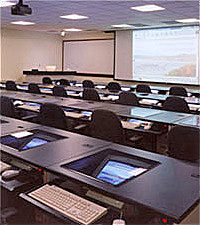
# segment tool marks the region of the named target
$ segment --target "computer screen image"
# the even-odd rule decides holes
[[[110,183],[114,185],[118,185],[133,177],[135,177],[141,174],[146,171],[148,170],[144,168],[137,167],[120,162],[119,162],[111,160],[106,163],[106,164],[97,176],[97,179]]]
[[[48,141],[44,139],[38,138],[34,138],[26,144],[22,149],[25,150],[32,148],[33,148],[46,144]]]
[[[108,148],[94,154],[91,153],[89,156],[81,158],[77,160],[69,162],[60,166],[63,168],[68,169],[72,171],[78,172],[83,175],[94,178],[98,182],[104,183],[110,185],[117,188],[119,185],[123,185],[125,182],[129,182],[132,180],[136,179],[146,173],[150,170],[159,165],[158,162],[146,159]]]
[[[23,151],[36,148],[46,144],[52,142],[63,139],[68,138],[57,134],[37,129],[33,129],[35,130],[16,132],[18,133],[12,133],[8,135],[2,136],[0,140],[1,144],[12,148],[19,151]]]
[[[31,102],[25,102],[25,105],[37,107],[40,107],[41,105],[37,103]]]

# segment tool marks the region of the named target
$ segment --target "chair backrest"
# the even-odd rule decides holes
[[[121,89],[121,87],[119,83],[115,82],[109,82],[107,86],[107,89],[110,91],[120,91]]]
[[[30,83],[28,86],[28,91],[31,93],[40,94],[41,93],[40,89],[38,85],[34,83]]]
[[[16,83],[13,81],[9,80],[7,81],[6,82],[6,89],[8,90],[17,91]]]
[[[61,129],[66,129],[67,126],[66,121],[66,117],[62,108],[61,107],[51,103],[46,103],[41,106],[39,114],[39,119],[41,124],[47,126],[49,126]]]
[[[60,79],[60,85],[66,86],[70,86],[70,84],[68,80],[64,79]]]
[[[42,82],[44,84],[52,84],[52,81],[50,77],[43,77]]]
[[[1,107],[0,112],[1,110],[1,115],[14,118],[17,118],[17,113],[16,115],[15,107],[12,100],[10,98],[1,96]]]
[[[168,136],[168,141],[167,139],[168,145],[168,153],[170,157],[173,157],[179,159],[193,161],[197,161],[199,158],[200,138],[200,130],[197,128],[193,127],[179,126],[175,126],[169,131]]]
[[[96,90],[92,88],[84,88],[83,95],[83,99],[85,100],[100,101],[100,97],[97,91],[98,90]]]
[[[116,102],[116,103],[126,105],[138,106],[139,104],[139,102],[137,96],[133,93],[124,91],[120,93],[119,98]]]
[[[93,81],[89,80],[85,80],[81,83],[83,84],[83,88],[94,88],[95,87]]]
[[[65,89],[63,88],[65,87],[59,86],[54,86],[52,92],[53,90],[53,94],[54,96],[67,97],[67,94]]]
[[[98,109],[93,112],[91,119],[90,127],[90,131],[89,132],[91,136],[113,142],[120,143],[124,143],[124,131],[120,120],[114,112],[106,110],[100,109]]]
[[[149,85],[143,84],[138,84],[136,87],[136,92],[147,93],[151,93],[151,89]]]
[[[179,112],[186,113],[190,113],[190,111],[189,107],[187,103],[183,98],[177,97],[168,97],[165,101],[163,105],[162,109],[169,111]]]
[[[174,95],[187,97],[188,95],[186,89],[183,87],[171,87],[169,91],[169,95]]]

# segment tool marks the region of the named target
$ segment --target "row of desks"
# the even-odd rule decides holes
[[[117,104],[113,104],[105,102],[88,101],[84,100],[77,99],[71,98],[65,98],[38,94],[24,93],[17,92],[11,91],[1,90],[1,95],[20,100],[27,102],[35,102],[40,104],[47,103],[52,103],[56,104],[65,108],[69,108],[79,110],[84,110],[92,112],[96,109],[105,109],[110,110],[114,112],[119,116],[128,118],[132,118],[144,120],[152,122],[157,122],[172,125],[178,125],[193,126],[200,127],[200,115],[193,115],[184,113],[180,113],[162,110],[147,108],[128,106]]]
[[[164,102],[169,95],[161,94],[149,93],[151,94],[142,93],[138,93],[134,92],[142,104],[154,104],[160,102]],[[113,100],[117,100],[121,91],[117,92],[110,92],[109,90],[105,89],[96,88],[100,96],[101,100],[105,101],[108,100],[108,101]],[[83,87],[69,86],[65,87],[65,88],[69,96],[81,97],[82,95],[83,89],[84,91]],[[186,97],[184,98],[187,102],[192,110],[199,110],[200,108],[200,98],[197,98],[193,96],[194,97]],[[39,85],[42,94],[52,94],[52,88],[55,86],[53,85]],[[17,87],[19,90],[26,91],[28,90],[28,85],[24,84],[18,84]],[[126,91],[129,89],[125,88],[124,87],[124,91]],[[6,86],[2,86],[3,84],[1,84],[2,88]]]
[[[180,222],[197,202],[199,198],[199,179],[192,175],[198,173],[198,167],[184,163],[178,160],[133,148],[127,147],[97,139],[72,133],[65,131],[17,120],[12,118],[2,117],[1,119],[7,122],[1,123],[2,132],[2,136],[21,131],[30,131],[34,129],[45,130],[54,134],[63,135],[64,139],[45,144],[39,147],[20,152],[15,149],[1,144],[1,150],[3,153],[19,159],[30,164],[44,169],[45,170],[68,179],[78,180],[77,181],[99,191],[101,191],[124,201],[129,204],[133,204],[137,203],[150,208],[176,222]],[[158,163],[159,165],[136,179],[131,180],[118,187],[115,187],[111,185],[77,172],[61,167],[61,165],[68,163],[99,152],[107,151],[108,149],[130,155],[154,161]]]

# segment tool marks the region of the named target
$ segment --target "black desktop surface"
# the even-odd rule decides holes
[[[119,200],[125,201],[129,203],[138,203],[148,207],[178,222],[183,219],[185,215],[190,209],[199,200],[199,179],[194,177],[192,174],[196,174],[199,168],[182,162],[178,160],[164,156],[115,144],[111,144],[111,145],[89,153],[84,155],[85,157],[104,150],[110,149],[132,155],[155,161],[159,163],[159,165],[136,178],[124,183],[119,186],[114,186],[105,182],[103,182],[70,169],[65,168],[62,166],[82,158],[83,156],[78,156],[55,164],[48,167],[47,169],[58,174],[75,179],[91,187],[107,193]]]
[[[39,126],[38,124],[34,124],[34,123],[27,122],[20,120],[8,117],[2,116],[1,115],[1,120],[6,121],[6,123],[1,123],[1,136],[5,136],[4,135],[16,132],[22,131],[27,129],[31,129],[35,128]]]
[[[127,106],[118,104],[106,103],[94,101],[89,101],[77,99],[66,98],[36,94],[26,93],[22,93],[11,91],[3,91],[1,95],[13,98],[18,100],[34,102],[43,104],[44,103],[53,103],[65,107],[69,107],[75,109],[94,111],[96,109],[105,109],[110,110],[114,112],[119,116],[131,118],[135,118],[154,122],[158,122],[168,124],[176,124],[189,117],[195,117],[196,115],[191,116],[191,114],[185,113],[180,113],[162,110],[153,109],[140,107]],[[188,126],[192,126],[189,123]]]
[[[18,151],[18,150],[3,144],[1,146],[1,150],[2,152],[13,156],[40,167],[45,168],[53,164],[58,163],[64,160],[68,160],[77,156],[82,155],[88,152],[92,152],[97,149],[110,145],[110,143],[104,141],[73,133],[62,130],[59,130],[54,128],[42,126],[38,126],[37,129],[62,136],[67,138],[47,143],[38,147],[29,149],[25,151]],[[31,131],[31,128],[25,131]]]

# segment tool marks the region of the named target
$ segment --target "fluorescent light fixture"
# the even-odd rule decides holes
[[[69,29],[64,29],[64,31],[69,32],[74,32],[83,31],[81,29],[73,28],[67,28]]]
[[[156,11],[165,10],[165,8],[155,5],[151,4],[153,5],[146,5],[134,7],[131,7],[131,9],[139,11],[144,12]]]
[[[68,15],[60,16],[60,18],[68,19],[75,20],[83,19],[87,19],[89,17],[85,16],[76,14],[72,14]]]
[[[10,2],[6,0],[0,0],[0,7],[6,7],[15,5],[17,3]]]
[[[184,23],[191,23],[200,22],[200,20],[199,20],[195,18],[189,18],[187,19],[174,20],[177,22]]]
[[[24,25],[24,26],[28,25],[32,25],[36,24],[32,22],[20,21],[14,21],[16,22],[11,22],[11,24],[18,25]]]
[[[116,25],[111,25],[112,27],[119,28],[128,28],[133,27],[131,25],[127,24],[120,24]]]

